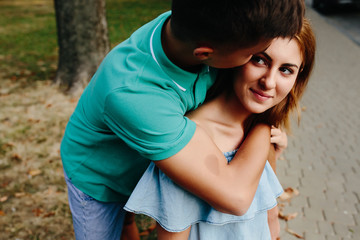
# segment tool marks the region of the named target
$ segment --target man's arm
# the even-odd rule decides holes
[[[194,136],[186,146],[182,150],[172,157],[159,161],[155,161],[155,164],[174,181],[207,202],[219,211],[236,215],[244,215],[249,208],[255,194],[262,173],[266,162],[270,146],[270,127],[264,124],[259,124],[253,128],[244,141],[233,160],[228,164],[224,156],[214,143],[202,128],[197,126]]]

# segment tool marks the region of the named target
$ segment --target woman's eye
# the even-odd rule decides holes
[[[252,61],[253,61],[259,64],[264,65],[265,63],[264,59],[259,56],[254,56],[252,57]]]
[[[284,68],[280,68],[280,71],[287,75],[289,75],[293,73],[293,70],[289,68],[283,67]]]

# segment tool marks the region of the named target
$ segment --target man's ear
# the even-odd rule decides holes
[[[210,47],[199,47],[194,49],[193,54],[196,58],[202,61],[206,60],[210,58],[214,51],[214,49]]]

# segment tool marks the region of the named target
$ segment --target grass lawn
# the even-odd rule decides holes
[[[51,84],[56,71],[58,51],[53,1],[49,0],[0,0],[0,179],[0,240],[17,239],[73,239],[71,217],[67,203],[66,188],[62,173],[62,166],[59,154],[60,141],[66,124],[77,102],[76,98],[64,95]],[[107,15],[110,41],[112,47],[128,37],[137,28],[170,8],[170,0],[107,0]],[[145,230],[152,221],[144,216],[137,216],[137,222],[141,231]],[[154,233],[149,235],[145,232],[142,239],[155,239]]]

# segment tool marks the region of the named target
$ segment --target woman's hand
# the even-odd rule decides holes
[[[274,143],[275,149],[275,157],[276,159],[280,156],[284,149],[286,149],[288,144],[287,136],[286,132],[283,131],[279,128],[274,127],[276,126],[272,126],[271,129],[271,138],[270,140],[273,145]]]

